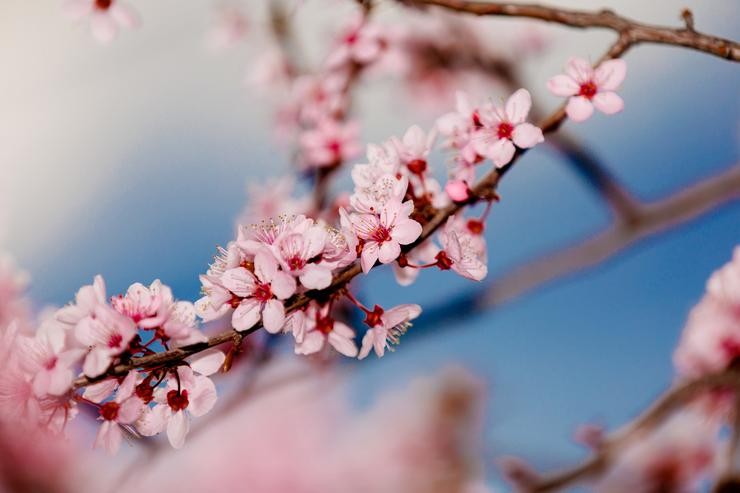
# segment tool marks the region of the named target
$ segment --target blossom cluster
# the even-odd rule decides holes
[[[83,286],[78,292],[74,302],[46,316],[34,333],[21,332],[16,321],[4,330],[2,348],[9,353],[3,359],[0,407],[18,417],[58,430],[77,414],[77,406],[81,403],[95,407],[102,422],[94,444],[114,453],[120,445],[123,429],[138,435],[153,435],[165,430],[172,445],[181,448],[188,430],[189,416],[201,416],[212,408],[216,400],[215,386],[208,376],[218,371],[226,355],[216,350],[203,352],[178,366],[153,368],[149,370],[132,370],[117,378],[109,378],[87,387],[81,395],[73,391],[73,380],[79,373],[91,379],[99,378],[120,363],[165,349],[206,341],[206,336],[199,330],[193,303],[175,300],[170,289],[157,280],[147,287],[138,283],[131,285],[125,294],[107,298],[105,283],[98,275],[91,285]]]

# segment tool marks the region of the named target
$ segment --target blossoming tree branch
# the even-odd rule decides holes
[[[411,127],[402,135],[363,148],[351,102],[360,82],[375,72],[405,66],[406,76],[419,84],[421,65],[453,70],[437,38],[412,31],[400,32],[376,20],[376,11],[391,2],[358,2],[356,15],[341,30],[319,68],[304,67],[288,28],[290,15],[274,6],[268,35],[274,43],[256,75],[281,95],[275,118],[284,144],[294,150],[296,175],[271,183],[267,192],[255,188],[232,241],[220,249],[201,279],[203,297],[194,302],[177,300],[162,281],[132,284],[126,293],[110,296],[100,275],[79,290],[72,302],[31,327],[20,318],[4,318],[0,359],[4,379],[0,399],[13,402],[14,411],[52,429],[61,431],[83,406],[96,412],[101,423],[94,444],[115,454],[125,433],[145,437],[165,432],[172,447],[184,447],[192,419],[202,417],[215,407],[218,395],[212,377],[220,370],[227,371],[247,336],[261,331],[290,338],[296,357],[334,352],[348,358],[381,357],[396,345],[423,310],[418,304],[383,306],[360,297],[352,281],[384,265],[391,267],[399,284],[412,285],[428,269],[438,269],[477,282],[486,278],[488,249],[483,235],[489,214],[500,199],[496,192],[499,182],[530,149],[551,141],[582,157],[586,153],[557,132],[566,121],[581,124],[598,114],[613,115],[630,107],[618,93],[628,71],[622,56],[633,47],[649,43],[682,47],[735,62],[740,61],[740,44],[697,31],[690,11],[683,11],[683,27],[653,26],[630,20],[611,11],[585,12],[535,5],[447,0],[403,0],[405,12],[420,10],[431,19],[436,7],[452,12],[455,19],[439,25],[456,33],[467,15],[523,17],[580,28],[606,28],[618,35],[594,64],[578,57],[562,60],[563,72],[538,83],[563,105],[537,123],[530,120],[534,100],[526,87],[513,87],[505,101],[475,100],[458,90],[455,107],[441,113],[433,128]],[[679,381],[655,407],[613,436],[588,426],[578,436],[595,451],[592,460],[562,474],[544,477],[517,459],[505,460],[504,470],[523,491],[551,491],[584,479],[619,477],[620,468],[641,464],[650,481],[689,481],[709,466],[707,441],[686,441],[669,465],[652,463],[651,450],[675,446],[675,437],[664,431],[673,420],[686,429],[702,429],[702,437],[715,436],[738,415],[735,399],[740,383],[735,365],[740,354],[740,253],[738,249],[730,262],[710,277],[706,296],[693,311],[675,357]],[[655,220],[651,211],[634,203],[593,158],[576,160],[627,223],[657,228],[679,216],[738,196],[740,185],[735,167],[708,192],[704,188]],[[123,0],[68,0],[64,6],[70,16],[89,20],[93,37],[104,43],[112,42],[120,28],[135,28],[141,19]],[[246,38],[249,19],[239,10],[225,10],[209,41],[219,49]],[[511,62],[481,55],[461,61],[504,79],[511,87],[516,80]],[[442,181],[429,153],[439,146],[451,162]],[[334,179],[346,169],[351,175],[352,189],[333,196]],[[207,338],[200,322],[227,323],[229,328]],[[729,484],[736,470],[729,459],[718,477],[721,484]],[[310,192],[299,197],[293,188],[298,179],[309,183]],[[479,41],[469,32],[468,48],[479,48]],[[351,325],[352,311],[363,320],[361,327]],[[576,267],[571,253],[570,262],[554,274]],[[737,448],[737,426],[729,447]]]

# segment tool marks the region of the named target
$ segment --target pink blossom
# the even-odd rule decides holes
[[[409,217],[413,211],[414,207],[412,202],[391,201],[383,206],[379,214],[356,214],[351,217],[352,225],[357,236],[365,242],[362,247],[361,262],[363,272],[367,273],[373,266],[377,260],[384,264],[394,261],[401,254],[401,245],[406,245],[412,243],[421,235],[422,225]]]
[[[286,176],[273,180],[269,180],[264,183],[255,183],[251,179],[247,185],[247,203],[237,220],[237,225],[241,225],[258,223],[283,214],[288,216],[306,213],[310,208],[310,198],[306,196],[301,198],[294,198],[295,180],[292,176]]]
[[[328,236],[327,230],[323,227],[318,225],[313,225],[302,233],[294,233],[282,235],[274,244],[272,250],[275,254],[283,270],[293,276],[299,278],[302,285],[309,289],[324,289],[330,285],[332,278],[332,269],[313,259],[319,258],[325,247]]]
[[[137,424],[137,430],[146,435],[152,435],[158,433],[166,428],[169,441],[172,446],[177,449],[182,448],[190,428],[190,416],[199,417],[209,412],[215,404],[217,397],[215,385],[207,376],[196,374],[190,367],[177,367],[177,376],[170,375],[164,388],[158,388],[154,393],[156,405],[142,417],[145,421],[140,420]]]
[[[221,279],[222,285],[237,297],[237,301],[232,304],[235,309],[231,319],[234,329],[241,331],[251,328],[262,319],[263,326],[268,332],[275,333],[281,331],[285,318],[284,306],[282,301],[293,295],[296,289],[295,279],[290,275],[280,270],[277,261],[269,251],[263,250],[254,257],[254,274],[242,266],[226,271]]]
[[[366,213],[376,213],[388,202],[392,200],[403,200],[408,187],[408,179],[404,176],[400,176],[400,158],[395,146],[378,146],[370,144],[367,149],[368,163],[355,164],[352,168],[351,173],[352,179],[355,186],[353,194],[350,198],[350,204],[355,211]]]
[[[482,280],[487,274],[485,242],[479,234],[477,239],[455,217],[450,217],[439,235],[444,255],[438,255],[438,266],[443,269],[450,268],[462,276],[477,281]]]
[[[103,43],[109,43],[116,37],[119,27],[131,29],[138,27],[140,21],[137,13],[124,2],[117,0],[66,0],[63,6],[65,13],[70,17],[76,19],[89,16],[91,32],[96,39]]]
[[[32,377],[32,387],[35,395],[39,397],[49,394],[58,396],[67,392],[71,386],[74,375],[74,366],[84,354],[84,349],[67,349],[65,345],[66,336],[64,327],[53,320],[48,320],[33,337],[21,336],[21,341],[19,345],[22,350],[22,355],[19,360],[25,372]]]
[[[440,249],[432,240],[426,240],[406,255],[406,261],[415,265],[421,265],[433,263]],[[407,286],[412,284],[418,276],[421,270],[420,268],[407,266],[401,267],[400,262],[393,265],[395,278],[401,286]]]
[[[227,269],[240,264],[243,260],[251,258],[266,246],[272,246],[283,236],[295,233],[303,234],[314,224],[313,220],[303,215],[280,215],[276,220],[270,219],[264,220],[259,223],[240,227],[236,242],[236,250],[229,253],[229,261]]]
[[[623,59],[615,59],[604,61],[594,70],[586,60],[579,58],[571,58],[566,65],[566,73],[555,76],[548,81],[548,89],[557,96],[569,97],[566,112],[569,118],[577,122],[585,121],[592,115],[594,106],[604,113],[609,115],[623,111],[624,101],[615,92],[625,79],[627,67]]]
[[[449,180],[445,187],[445,191],[453,201],[460,202],[464,202],[469,199],[470,195],[470,189],[468,185],[465,181],[461,180]]]
[[[327,67],[333,69],[352,62],[361,65],[366,65],[376,61],[383,52],[386,43],[380,27],[374,24],[368,23],[365,16],[357,16],[351,20],[341,34],[338,42],[326,60]]]
[[[136,372],[130,371],[119,386],[114,399],[100,405],[99,411],[100,415],[99,419],[103,421],[99,429],[93,447],[104,447],[109,454],[114,455],[120,447],[122,436],[121,425],[128,425],[135,422],[143,411],[143,404],[137,397],[132,396],[137,378]]]
[[[119,313],[106,305],[98,305],[91,316],[84,319],[76,326],[75,335],[78,341],[90,348],[83,363],[83,372],[90,377],[95,377],[105,372],[112,362],[113,358],[126,350],[137,332],[136,326],[131,319]]]
[[[508,99],[504,108],[496,107],[489,104],[480,109],[479,116],[481,127],[474,132],[473,145],[478,154],[492,160],[495,165],[500,168],[509,163],[515,154],[515,145],[520,148],[530,148],[544,141],[542,131],[537,127],[525,121],[531,107],[531,97],[528,91],[524,89],[519,89]]]
[[[306,355],[317,353],[322,350],[327,343],[333,347],[337,352],[349,357],[356,357],[359,352],[354,341],[355,333],[350,327],[343,323],[334,319],[328,311],[328,306],[326,309],[318,307],[314,302],[304,311],[299,310],[292,315],[291,326],[293,334],[296,339],[295,353]]]
[[[330,167],[336,166],[359,155],[361,148],[358,140],[359,136],[359,126],[356,122],[342,123],[333,119],[324,119],[315,127],[303,132],[300,138],[300,142],[303,155],[303,166],[310,168]]]
[[[392,349],[390,344],[397,345],[401,336],[405,333],[410,325],[410,321],[418,317],[421,312],[421,306],[413,304],[400,305],[388,310],[384,310],[376,304],[373,311],[368,314],[366,322],[370,327],[365,334],[362,341],[362,345],[359,354],[359,359],[364,359],[373,348],[378,357],[383,357],[386,348]]]
[[[458,91],[456,94],[456,110],[437,119],[436,128],[440,133],[448,138],[445,144],[446,147],[459,150],[460,158],[467,163],[473,163],[479,160],[480,158],[473,144],[473,136],[475,131],[483,126],[482,125],[479,114],[479,110],[470,103],[468,95],[464,92]]]
[[[334,71],[327,73],[321,73],[314,75],[303,75],[295,79],[291,88],[291,92],[287,105],[295,107],[299,122],[313,127],[326,119],[332,119],[344,113],[347,108],[348,100],[346,92],[348,81],[348,74],[343,71]]]
[[[71,328],[77,326],[81,321],[94,315],[96,307],[106,304],[106,290],[105,283],[102,277],[98,275],[94,279],[93,284],[81,287],[76,294],[75,298],[75,302],[60,309],[56,315],[56,319]]]
[[[426,160],[432,148],[436,135],[436,130],[427,134],[417,125],[412,125],[406,132],[401,140],[394,137],[392,141],[402,162],[407,166],[412,173],[420,174],[426,171]]]

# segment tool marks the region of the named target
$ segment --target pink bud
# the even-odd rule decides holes
[[[469,192],[470,190],[466,182],[459,180],[451,180],[445,185],[445,190],[448,195],[453,201],[460,202],[467,200],[470,196]]]

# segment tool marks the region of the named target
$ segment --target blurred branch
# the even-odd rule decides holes
[[[526,493],[540,493],[556,491],[579,482],[599,475],[606,471],[615,459],[626,447],[653,431],[675,412],[699,396],[711,390],[731,388],[740,391],[740,373],[735,369],[729,369],[724,371],[708,375],[679,385],[666,392],[645,411],[634,420],[605,438],[603,443],[591,458],[572,468],[553,475],[530,478],[518,486]]]
[[[681,13],[686,26],[682,28],[673,28],[644,24],[619,15],[607,8],[597,12],[579,11],[532,4],[522,4],[502,2],[487,2],[456,0],[398,0],[402,3],[413,6],[436,6],[455,11],[468,13],[481,16],[503,16],[531,18],[578,28],[604,28],[613,30],[626,39],[633,45],[643,43],[663,44],[679,46],[703,52],[733,61],[740,61],[740,44],[730,40],[697,32],[694,28],[693,16],[687,8]]]

